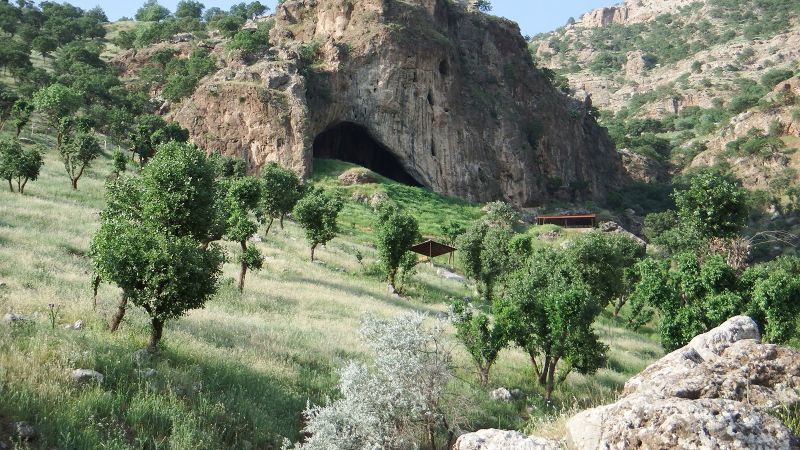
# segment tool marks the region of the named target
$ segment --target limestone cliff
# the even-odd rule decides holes
[[[625,174],[614,146],[583,103],[564,96],[533,65],[516,23],[475,12],[445,0],[288,0],[276,8],[268,56],[250,65],[229,57],[220,71],[203,81],[191,98],[171,107],[171,117],[190,130],[193,141],[208,150],[244,157],[254,172],[269,161],[277,161],[307,176],[311,173],[314,157],[334,157],[356,162],[403,181],[419,183],[441,193],[476,201],[503,199],[522,206],[535,205],[555,195],[599,196],[622,181]]]

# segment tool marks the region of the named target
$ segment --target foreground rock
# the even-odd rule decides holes
[[[534,437],[530,437],[518,432],[493,429],[485,429],[470,433],[465,434],[459,437],[452,450],[556,450],[562,447],[560,443],[542,438]]]
[[[613,404],[587,410],[573,417],[567,424],[567,443],[573,449],[671,448],[714,449],[721,448],[734,449],[757,448],[782,449],[796,448],[793,434],[769,411],[780,405],[800,404],[800,352],[787,348],[759,343],[759,333],[755,322],[747,317],[740,316],[730,319],[719,327],[696,337],[686,346],[667,355],[627,382],[619,401]]]

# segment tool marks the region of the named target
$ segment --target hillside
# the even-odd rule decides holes
[[[800,160],[796,153],[799,114],[796,101],[798,91],[797,74],[800,57],[800,10],[795,2],[734,0],[673,1],[631,1],[589,12],[579,19],[552,33],[537,36],[530,41],[531,50],[541,65],[552,68],[564,77],[563,86],[580,99],[590,95],[592,104],[604,112],[603,122],[614,133],[624,122],[639,121],[638,131],[654,131],[675,147],[670,159],[674,167],[643,166],[637,155],[623,157],[634,176],[648,181],[692,167],[727,164],[749,188],[776,191],[782,185],[796,181]],[[627,131],[615,133],[618,147],[659,159],[647,146],[623,138]],[[726,145],[740,138],[751,143],[744,150]],[[640,119],[658,119],[662,124],[648,126]],[[770,144],[765,143],[768,137],[778,138]],[[752,139],[758,132],[764,139]]]
[[[147,317],[140,308],[131,309],[120,331],[112,335],[105,328],[118,300],[118,290],[103,284],[94,309],[90,281],[89,241],[99,224],[98,212],[104,207],[104,181],[110,171],[110,157],[107,153],[86,174],[79,191],[72,192],[57,155],[49,151],[41,178],[30,186],[23,197],[0,189],[0,260],[14,264],[0,264],[0,313],[12,312],[28,319],[25,327],[0,325],[0,443],[13,445],[13,434],[7,434],[12,421],[28,421],[39,434],[32,448],[143,448],[166,446],[173,448],[277,448],[283,437],[297,438],[306,401],[319,402],[336,393],[337,371],[350,359],[363,360],[367,355],[356,333],[365,316],[393,317],[409,310],[437,315],[446,311],[448,298],[472,295],[472,287],[437,275],[437,270],[422,264],[408,286],[408,297],[400,299],[386,293],[385,284],[368,271],[376,259],[369,232],[373,224],[365,205],[350,199],[339,222],[344,234],[317,252],[319,261],[311,264],[302,231],[290,220],[283,231],[276,225],[257,247],[266,255],[265,270],[251,274],[244,295],[237,293],[233,280],[238,269],[232,260],[224,266],[225,280],[218,295],[201,310],[196,310],[167,326],[164,348],[152,362],[136,363],[135,353],[146,341]],[[525,398],[509,403],[491,402],[485,389],[475,385],[468,356],[453,342],[460,381],[454,388],[462,399],[468,428],[495,426],[519,428],[551,418],[572,407],[572,396],[586,397],[580,405],[591,406],[613,398],[626,379],[661,354],[657,342],[622,328],[607,316],[598,324],[601,337],[614,345],[607,367],[591,378],[572,374],[555,407],[547,406],[536,391],[530,389],[527,356],[518,350],[505,350],[493,373],[491,386],[521,387]],[[417,209],[424,234],[439,234],[434,212],[467,222],[479,216],[481,208],[385,180],[373,185],[340,188],[337,176],[352,165],[322,161],[315,179],[321,184],[347,192],[357,189],[367,194],[384,192],[409,208]],[[95,368],[107,377],[103,385],[82,388],[73,384],[68,373],[75,368]],[[50,327],[48,303],[56,304],[55,329]],[[64,330],[64,325],[83,320],[83,330]],[[36,141],[52,142],[45,136],[36,136]],[[232,255],[236,246],[226,244],[227,251]],[[356,258],[357,251],[363,254],[363,266]]]

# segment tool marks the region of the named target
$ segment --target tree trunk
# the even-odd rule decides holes
[[[20,133],[21,135],[22,127],[17,127],[16,130],[15,134],[15,138],[17,138],[18,140]]]
[[[541,374],[536,359],[536,355],[535,351],[528,351],[529,355],[532,365],[535,377],[537,377],[538,378]]]
[[[626,303],[628,299],[624,296],[620,296],[615,307],[613,315],[615,318],[618,317],[620,312],[622,308]]]
[[[22,183],[19,189],[20,194],[24,194],[24,190],[28,181],[27,177]]]
[[[317,245],[317,243],[313,243],[311,247],[311,261],[313,262],[315,259],[315,249]]]
[[[244,283],[247,270],[248,269],[247,262],[242,258],[240,269],[238,288],[239,292],[243,292]],[[244,253],[247,250],[246,241],[241,241],[240,243],[244,257]]]
[[[268,235],[269,232],[274,221],[274,218],[272,217],[270,217],[270,219],[267,225],[265,232],[265,236]]]
[[[117,311],[112,318],[111,322],[109,326],[109,331],[112,333],[116,331],[124,317],[126,310],[128,299],[127,294],[123,293],[120,299],[118,306]]]
[[[547,379],[545,389],[545,394],[544,399],[547,401],[551,400],[552,393],[554,385],[554,379],[555,371],[557,363],[557,359],[554,358],[552,362],[550,362],[547,374]]]
[[[93,311],[96,311],[97,301],[97,295],[99,286],[101,282],[101,280],[100,276],[95,276],[95,277],[92,282],[93,292]]]
[[[11,192],[15,192],[14,191],[11,178],[10,178],[6,181],[8,181],[9,188]]]
[[[149,340],[148,347],[151,351],[155,351],[161,339],[163,330],[164,321],[158,318],[153,318],[151,322],[152,326],[150,339]]]
[[[281,214],[279,220],[279,224],[282,231],[284,228],[284,220],[285,214]]]
[[[538,381],[540,385],[544,386],[546,383],[547,379],[547,375],[549,371],[551,359],[546,356],[545,355],[544,363],[542,369],[542,370],[539,374]]]
[[[78,189],[77,186],[78,179],[77,178],[73,178],[72,180],[71,178],[71,185],[73,190],[77,190]]]
[[[488,385],[489,377],[489,370],[490,370],[488,366],[486,367],[479,366],[478,368],[479,382],[481,386],[486,386]]]
[[[392,269],[390,268],[387,276],[388,280],[388,283],[391,288],[392,293],[393,292],[397,292],[395,285],[397,269]]]

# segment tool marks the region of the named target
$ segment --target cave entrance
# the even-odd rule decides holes
[[[342,122],[320,133],[315,139],[313,145],[313,158],[335,159],[359,165],[371,170],[381,175],[401,183],[413,186],[424,186],[407,172],[400,161],[384,146],[375,140],[364,127],[350,122]]]

